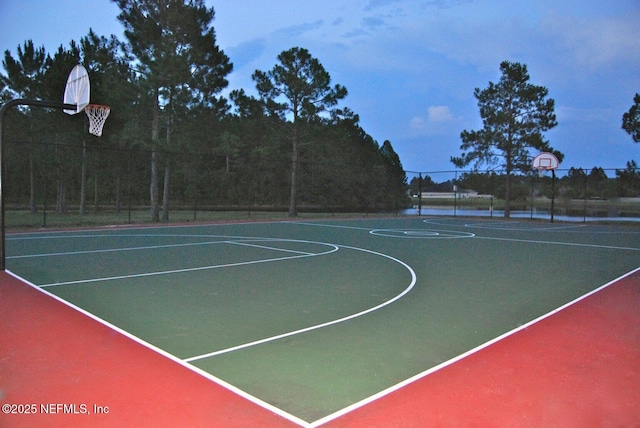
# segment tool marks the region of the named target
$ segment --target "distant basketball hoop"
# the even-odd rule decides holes
[[[551,192],[551,216],[550,220],[552,224],[554,221],[554,212],[555,190],[555,171],[559,166],[559,161],[556,156],[552,153],[546,152],[542,152],[535,157],[532,162],[532,168],[533,168],[539,171],[539,176],[542,177],[545,171],[552,171]]]
[[[543,171],[556,170],[559,166],[559,162],[556,156],[552,153],[546,152],[542,152],[534,158],[532,163],[532,167],[537,170]]]

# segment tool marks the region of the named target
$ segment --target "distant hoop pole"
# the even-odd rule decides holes
[[[551,205],[550,222],[553,223],[554,221],[555,199],[555,171],[559,166],[559,161],[557,157],[552,153],[548,152],[542,152],[535,157],[532,162],[532,168],[536,169],[542,173],[542,171],[552,171],[552,186],[551,190],[552,194],[551,201]]]
[[[72,104],[36,100],[20,99],[15,99],[6,103],[0,107],[0,270],[5,272],[6,268],[5,226],[5,206],[4,199],[5,193],[3,188],[5,180],[4,174],[5,174],[4,162],[5,160],[3,139],[4,133],[4,115],[8,109],[15,106],[26,105],[46,108],[74,110],[78,107]]]

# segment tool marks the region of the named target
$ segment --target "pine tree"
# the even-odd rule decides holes
[[[561,162],[563,154],[553,150],[542,134],[557,125],[553,99],[548,98],[548,88],[531,84],[526,65],[505,61],[500,64],[501,78],[497,84],[490,82],[486,89],[475,88],[474,95],[478,101],[483,128],[477,131],[464,130],[461,134],[462,143],[460,148],[463,152],[461,156],[451,158],[452,163],[460,168],[473,163],[476,168],[481,164],[496,165],[503,159],[506,176],[505,207],[505,218],[510,217],[510,176],[515,169],[528,169],[532,150],[553,152]]]

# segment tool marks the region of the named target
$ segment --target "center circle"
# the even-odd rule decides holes
[[[417,239],[443,239],[466,238],[470,238],[476,236],[473,233],[448,230],[415,229],[375,229],[368,232],[373,235],[396,238]]]
[[[404,234],[409,236],[424,237],[432,237],[437,236],[441,233],[438,232],[425,230],[426,231],[410,230],[408,231],[404,231]]]

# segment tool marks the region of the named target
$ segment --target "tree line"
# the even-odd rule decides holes
[[[58,112],[24,108],[11,113],[6,140],[21,143],[7,150],[5,158],[13,184],[9,192],[17,200],[28,193],[30,210],[36,210],[38,182],[55,183],[53,191],[57,210],[64,211],[70,202],[78,204],[81,213],[86,212],[90,188],[96,210],[104,198],[120,208],[125,195],[151,207],[152,221],[168,220],[171,201],[204,205],[285,207],[291,216],[297,215],[298,205],[335,210],[385,210],[402,207],[407,201],[408,180],[390,141],[379,144],[360,126],[358,114],[341,104],[348,95],[347,87],[332,83],[330,75],[309,51],[298,46],[282,52],[271,70],[256,70],[252,75],[258,97],[250,96],[241,88],[222,96],[233,68],[232,60],[217,46],[213,23],[215,9],[206,7],[203,0],[112,0],[121,9],[118,18],[124,28],[125,41],[90,33],[49,55],[30,40],[17,48],[17,59],[7,49],[3,62],[5,74],[0,76],[1,99],[22,98],[60,100],[68,72],[75,64],[83,63],[91,78],[92,101],[111,106],[112,111],[100,140],[87,135],[82,115],[66,117]],[[563,154],[553,148],[543,134],[557,125],[555,103],[546,87],[531,84],[526,64],[505,61],[500,64],[500,80],[474,92],[484,127],[478,130],[463,130],[460,156],[451,156],[451,161],[458,169],[471,165],[476,173],[481,165],[504,171],[505,217],[509,217],[511,199],[517,198],[518,174],[530,172],[532,155],[542,151],[551,152],[562,162]],[[640,95],[636,94],[632,108],[622,116],[622,127],[637,143],[640,139]],[[632,160],[618,178],[627,194],[636,191],[637,166]],[[587,173],[577,169],[568,175],[579,177]]]
[[[475,173],[463,175],[462,182],[479,191],[487,187],[487,183],[501,182],[498,192],[495,188],[485,194],[504,195],[505,204],[504,217],[510,217],[510,202],[527,194],[523,185],[527,174],[532,172],[531,162],[536,153],[549,152],[562,162],[564,154],[551,146],[543,133],[557,126],[554,98],[550,98],[547,87],[531,84],[527,65],[515,62],[503,61],[500,65],[501,76],[497,83],[490,82],[486,89],[475,88],[474,95],[477,100],[483,127],[478,130],[465,130],[460,134],[462,155],[451,157],[451,163],[460,168],[473,165]],[[588,176],[581,168],[571,168],[568,172],[563,188],[569,196],[582,193],[586,195],[586,184],[589,178],[593,185],[590,192],[594,192],[594,185],[601,197],[622,196],[638,196],[640,192],[640,176],[635,161],[628,161],[626,170],[616,171],[617,181],[614,185],[603,186],[608,179],[602,168],[594,168]],[[640,95],[636,94],[631,108],[622,115],[622,128],[632,136],[634,142],[640,142]],[[500,179],[496,179],[496,173],[477,174],[480,164],[504,171]]]
[[[596,199],[635,198],[640,197],[640,170],[635,161],[629,161],[625,169],[607,170],[615,177],[610,177],[602,167],[595,167],[588,171],[582,168],[571,167],[560,171],[555,188],[555,197],[570,199]],[[505,172],[492,170],[480,171],[460,171],[455,178],[444,180],[437,180],[438,174],[425,173],[419,177],[413,177],[408,184],[412,195],[418,194],[420,189],[424,192],[452,192],[454,184],[461,190],[472,190],[482,195],[491,195],[501,198],[506,192],[507,177]],[[531,196],[537,197],[544,196],[551,199],[551,177],[548,173],[540,177],[537,172],[529,170],[519,171],[510,178],[512,200],[518,203],[528,201]]]
[[[28,195],[28,207],[34,212],[43,199],[55,200],[56,211],[63,212],[73,207],[83,213],[108,204],[120,209],[126,201],[150,207],[152,221],[168,220],[171,205],[286,208],[291,216],[297,215],[299,205],[306,209],[359,210],[389,210],[406,204],[406,175],[390,141],[380,144],[359,125],[359,115],[341,104],[348,94],[346,87],[332,83],[330,75],[308,50],[296,46],[280,54],[272,70],[256,70],[252,76],[259,96],[250,96],[242,89],[231,90],[228,97],[223,96],[234,63],[217,45],[213,23],[215,9],[206,7],[203,0],[113,0],[121,10],[118,19],[124,27],[125,40],[97,35],[91,29],[88,35],[50,54],[29,40],[17,48],[17,56],[5,50],[0,80],[2,101],[19,98],[61,101],[68,72],[78,63],[87,69],[91,82],[91,102],[112,107],[100,139],[87,134],[85,115],[68,116],[48,109],[24,108],[8,111],[5,132],[6,152],[7,200],[22,204]]]

